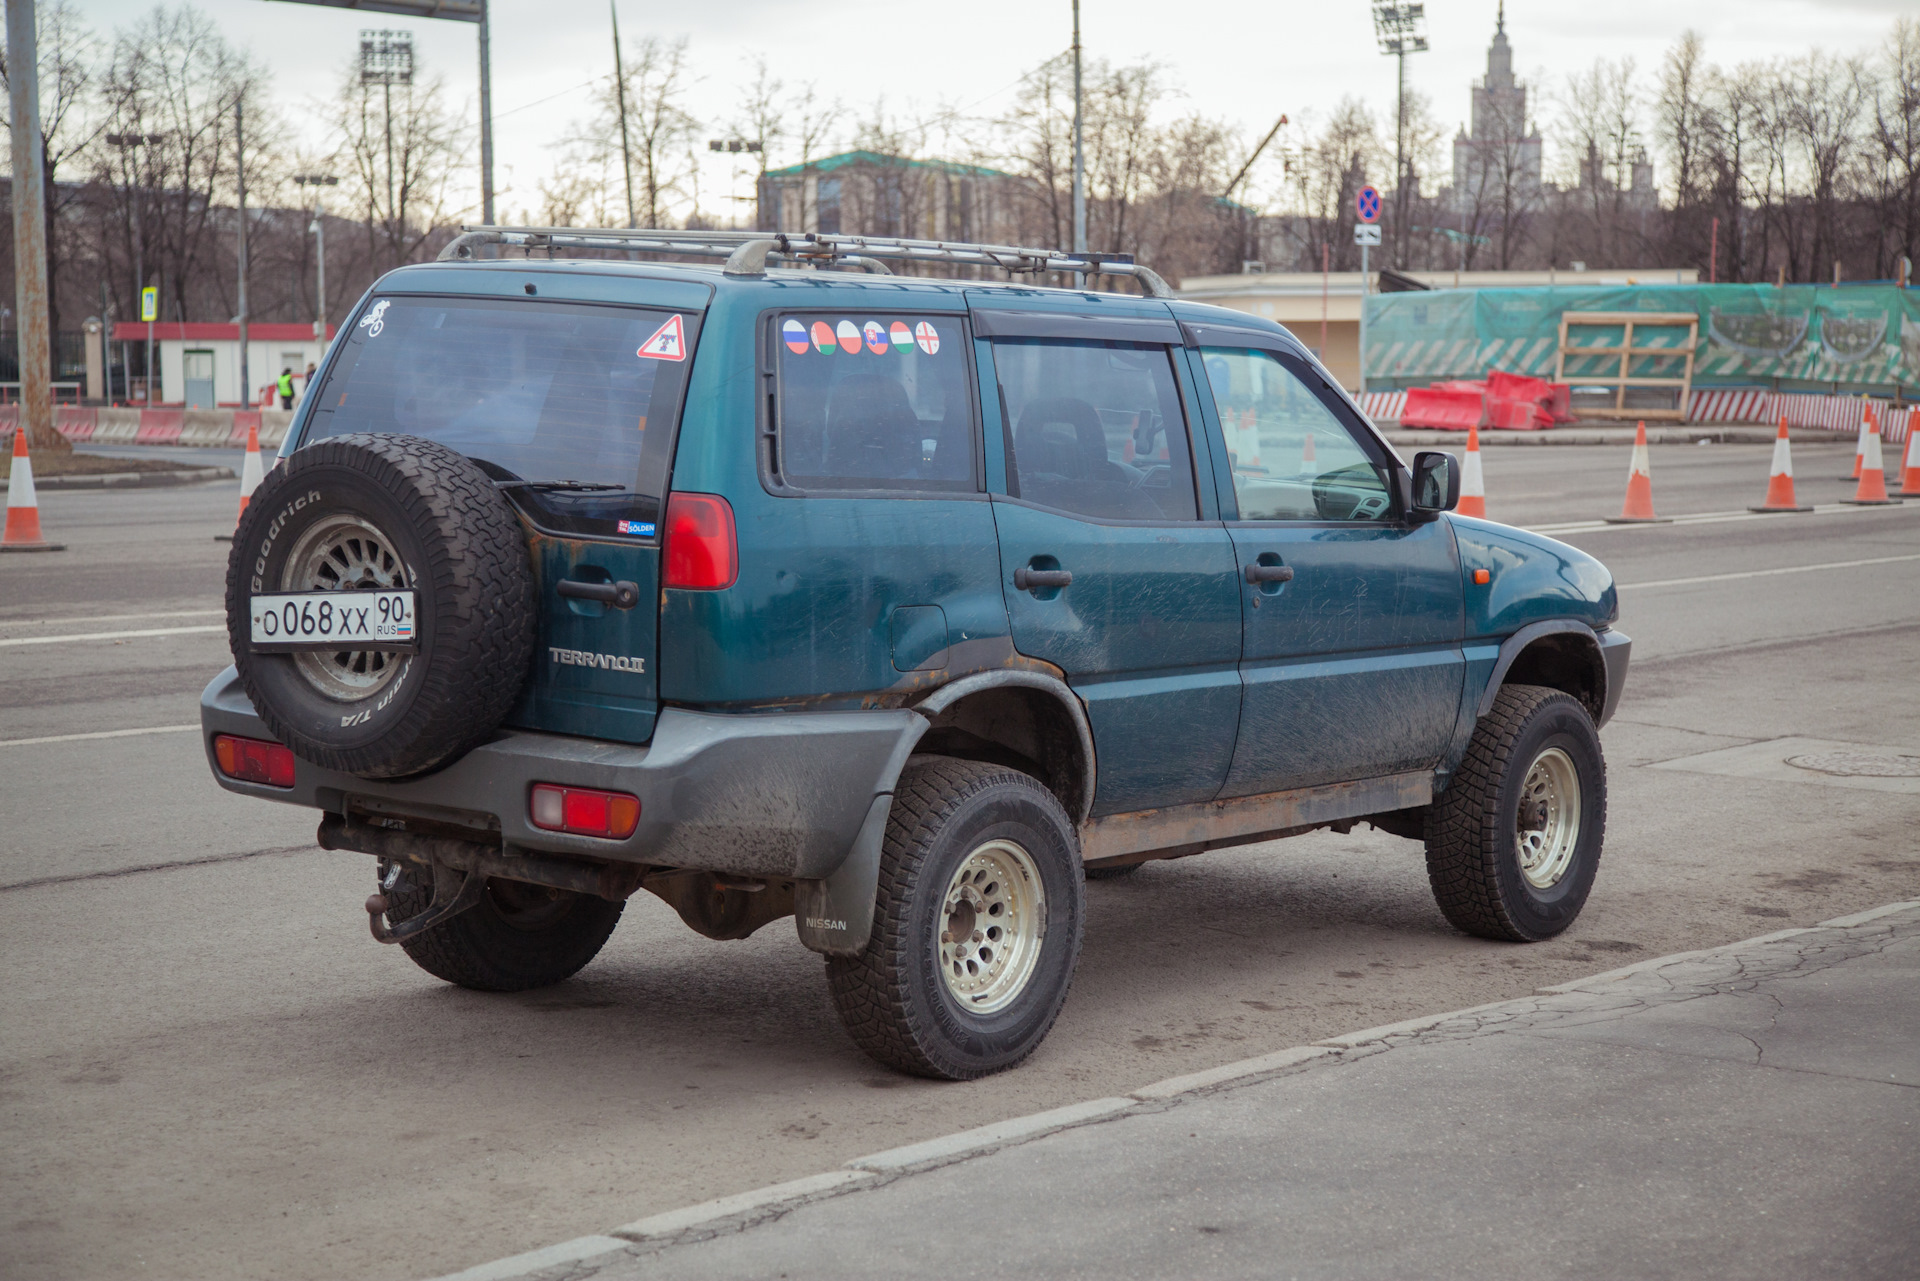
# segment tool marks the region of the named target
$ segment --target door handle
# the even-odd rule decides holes
[[[1250,563],[1245,566],[1244,574],[1246,582],[1250,584],[1290,582],[1294,577],[1294,570],[1291,566]]]
[[[1016,569],[1014,575],[1014,582],[1017,589],[1027,591],[1049,588],[1063,588],[1071,585],[1073,578],[1071,571],[1063,570],[1034,569],[1022,566]]]
[[[636,583],[624,580],[609,583],[564,579],[556,585],[559,596],[601,602],[622,610],[634,608],[639,600],[639,589]]]

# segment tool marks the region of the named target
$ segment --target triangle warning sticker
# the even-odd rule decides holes
[[[675,314],[640,345],[636,353],[638,357],[678,361],[684,361],[686,353],[682,316]]]

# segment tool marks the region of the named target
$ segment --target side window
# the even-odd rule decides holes
[[[777,419],[779,469],[785,482],[802,489],[976,492],[975,421],[966,358],[967,345],[960,322],[952,317],[837,313],[789,315],[775,319],[778,364]]]
[[[1272,353],[1251,349],[1206,346],[1202,354],[1229,455],[1241,520],[1384,520],[1392,516],[1389,478],[1320,396]]]
[[[992,344],[1009,437],[1009,473],[1014,495],[1036,503],[1094,517],[1148,520],[1195,520],[1197,511],[1186,424],[1166,347],[1114,341],[1039,339],[998,339]]]

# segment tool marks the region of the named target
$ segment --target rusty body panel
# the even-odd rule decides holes
[[[1424,770],[1373,779],[1338,783],[1200,803],[1103,816],[1084,824],[1081,835],[1083,863],[1113,865],[1198,854],[1207,850],[1291,836],[1337,822],[1426,805],[1432,800],[1432,773]]]

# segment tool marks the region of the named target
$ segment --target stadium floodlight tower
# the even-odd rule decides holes
[[[1424,3],[1407,3],[1400,0],[1374,0],[1372,11],[1376,39],[1382,53],[1396,57],[1398,64],[1395,198],[1395,258],[1398,266],[1404,269],[1407,239],[1403,234],[1407,219],[1408,170],[1406,109],[1407,105],[1407,54],[1428,51],[1429,46],[1424,27]]]

